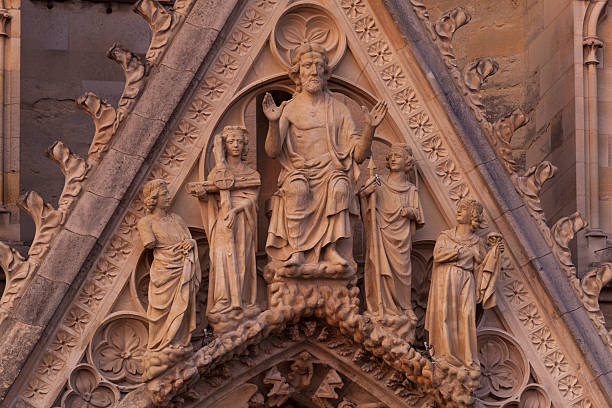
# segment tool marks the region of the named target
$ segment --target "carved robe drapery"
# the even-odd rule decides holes
[[[177,346],[188,347],[190,343],[191,332],[196,329],[196,295],[201,279],[201,274],[196,245],[184,221],[177,214],[169,214],[159,220],[151,216],[144,217],[138,224],[138,229],[144,244],[155,242],[154,251],[154,260],[151,264],[147,316],[149,320],[149,331],[148,350],[154,352],[161,352],[169,346]],[[180,249],[181,243],[186,240],[190,241],[193,245],[192,249],[186,252]]]
[[[482,302],[485,309],[495,306],[493,289],[500,264],[500,251],[493,247],[488,253],[484,242],[474,234],[464,240],[458,239],[456,227],[449,230],[441,232],[436,242],[433,255],[434,263],[432,271],[431,283],[426,314],[425,328],[429,333],[429,341],[433,349],[434,358],[443,360],[455,366],[463,366],[476,370],[480,369],[477,346],[476,325],[476,302]],[[490,284],[483,288],[484,277],[487,273],[493,275],[486,281]]]
[[[325,98],[326,122],[326,138],[319,143],[326,143],[328,152],[318,158],[307,161],[294,150],[295,138],[300,136],[293,126],[287,131],[285,139],[281,140],[282,150],[279,159],[282,167],[278,180],[279,189],[272,198],[272,215],[268,231],[266,250],[271,259],[286,261],[294,252],[304,252],[307,263],[318,263],[322,248],[341,239],[351,237],[351,231],[349,214],[358,214],[358,205],[355,196],[355,183],[359,175],[359,170],[353,158],[356,145],[360,137],[356,130],[348,108],[326,91]],[[310,195],[306,203],[287,203],[285,192],[295,180],[307,183]],[[334,196],[334,184],[343,181],[349,185],[349,194],[345,196]],[[352,253],[342,254],[352,261]]]
[[[411,305],[411,287],[412,269],[411,260],[412,238],[416,229],[424,225],[424,217],[417,189],[412,183],[398,185],[381,180],[381,185],[372,193],[373,197],[362,197],[361,205],[366,233],[367,249],[365,269],[365,283],[366,303],[368,312],[376,316],[393,315],[407,316],[416,321]],[[372,231],[371,207],[368,201],[375,197],[375,229]],[[403,208],[412,213],[414,217],[406,217],[399,214]]]
[[[235,253],[229,253],[219,228],[224,228],[220,207],[220,199],[219,194],[209,194],[206,198],[206,209],[207,217],[205,225],[210,247],[210,266],[207,311],[208,316],[226,313],[232,309],[232,305],[238,305],[245,311],[254,308],[256,304],[256,284],[257,274],[256,265],[257,211],[258,187],[236,189],[230,192],[232,207],[244,207],[237,214],[232,228]],[[260,177],[258,172],[241,163],[240,167],[231,169],[236,180],[255,180],[259,181]],[[228,257],[232,257],[238,271],[237,284],[240,299],[233,299],[229,286],[230,278],[227,274],[236,273],[230,266]]]

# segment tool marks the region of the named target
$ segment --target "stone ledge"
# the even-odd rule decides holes
[[[42,328],[54,313],[68,289],[68,284],[61,282],[51,280],[43,276],[37,275],[32,280],[23,296],[20,300],[14,312],[15,319],[25,324]]]
[[[2,336],[0,336],[0,348],[3,352],[0,356],[0,383],[0,401],[4,397],[22,368],[22,364],[38,341],[43,331],[42,327],[33,326],[20,322],[14,319],[7,319],[2,326]]]
[[[124,124],[119,130],[116,139],[111,148],[112,149],[125,154],[146,158],[166,125],[163,121],[150,119],[145,118],[134,113],[130,113],[125,120]]]
[[[133,177],[138,171],[142,165],[144,159],[139,156],[121,152],[112,147],[106,154],[104,159],[95,171],[94,175],[89,184],[87,190],[92,193],[98,196],[120,200],[124,195],[132,181]],[[132,137],[130,134],[125,136]]]
[[[90,253],[96,242],[96,238],[88,235],[87,236],[81,235],[64,228],[59,233],[53,242],[49,251],[43,260],[37,272],[37,276],[42,276],[54,281],[63,282],[70,285],[75,277],[78,273],[84,261]]]
[[[120,201],[116,198],[103,197],[86,190],[79,199],[80,205],[75,208],[69,216],[68,220],[65,225],[66,229],[76,234],[92,236],[96,238],[100,237],[106,225],[107,220],[113,215]]]
[[[186,22],[196,27],[212,29],[218,31],[222,29],[229,16],[236,6],[237,0],[200,0],[195,3],[191,10]]]
[[[163,64],[163,59],[162,64],[151,68],[151,73],[146,85],[133,110],[135,114],[151,119],[159,120],[164,122],[167,121],[178,105],[193,77],[193,73],[186,71],[178,71]],[[173,46],[180,46],[178,43]]]
[[[167,52],[163,60],[163,64],[173,69],[187,71],[194,73],[196,72],[211,46],[218,36],[219,32],[209,28],[203,28],[197,27],[186,22],[177,34],[177,43],[172,46]]]

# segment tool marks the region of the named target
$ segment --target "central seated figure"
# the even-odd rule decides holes
[[[281,171],[278,180],[278,190],[271,200],[272,214],[267,236],[266,251],[270,260],[266,268],[266,276],[268,280],[278,277],[317,278],[349,278],[355,275],[356,267],[352,254],[352,235],[350,223],[350,214],[359,215],[359,210],[356,195],[356,182],[360,172],[357,165],[370,156],[372,139],[376,128],[382,121],[387,111],[386,104],[379,102],[369,113],[364,106],[365,128],[361,136],[357,133],[349,110],[346,105],[333,97],[327,86],[327,81],[331,74],[326,50],[319,45],[306,43],[293,50],[289,75],[296,84],[296,91],[292,99],[277,107],[270,94],[266,94],[263,101],[263,111],[269,121],[269,126],[265,146],[266,153],[272,158],[278,158],[281,164]]]

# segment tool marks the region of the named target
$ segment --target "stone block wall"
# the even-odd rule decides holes
[[[124,79],[123,71],[117,64],[105,56],[108,49],[117,41],[133,52],[144,55],[147,50],[151,35],[146,22],[131,10],[134,5],[112,3],[112,12],[108,14],[108,4],[83,1],[51,3],[53,7],[48,9],[47,2],[24,0],[22,4],[21,106],[21,144],[20,148],[21,176],[21,193],[31,190],[37,190],[44,199],[55,206],[63,185],[63,176],[57,166],[44,156],[46,150],[55,140],[61,140],[76,153],[85,157],[93,135],[93,125],[90,118],[76,107],[75,100],[86,92],[92,92],[116,106],[123,89]],[[33,224],[27,215],[21,214],[22,229],[21,238],[26,244],[33,238]]]
[[[498,1],[480,0],[466,2],[462,0],[433,0],[426,2],[432,21],[436,21],[444,12],[458,6],[464,6],[472,17],[471,22],[457,31],[452,41],[460,70],[475,59],[490,57],[496,60],[500,66],[498,72],[487,80],[483,88],[485,106],[489,120],[494,121],[519,108],[529,116],[529,123],[517,132],[512,142],[515,158],[525,169],[547,159],[559,168],[558,175],[544,186],[543,201],[548,220],[552,223],[560,217],[576,211],[576,167],[574,79],[575,75],[574,2],[570,0],[502,0]]]

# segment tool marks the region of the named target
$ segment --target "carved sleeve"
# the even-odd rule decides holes
[[[418,191],[416,187],[411,189],[409,197],[409,204],[412,208],[414,212],[416,225],[418,229],[423,226],[425,222],[424,217],[423,210],[421,205],[419,196]]]
[[[152,229],[151,220],[149,216],[145,216],[138,222],[137,227],[144,247],[148,249],[153,248],[156,243],[156,238]]]
[[[458,259],[458,253],[459,247],[446,237],[445,233],[441,233],[438,238],[435,245],[433,255],[434,261],[440,263],[455,261]]]

